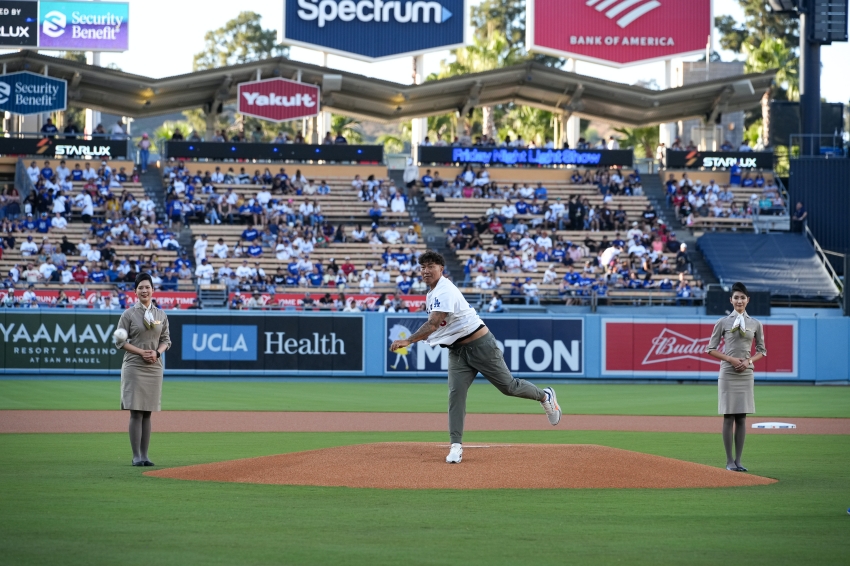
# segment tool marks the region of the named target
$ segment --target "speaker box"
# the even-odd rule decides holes
[[[724,290],[720,288],[708,290],[706,298],[706,315],[722,316],[730,314],[733,310],[730,300],[730,292]],[[766,291],[750,291],[750,301],[746,310],[749,315],[755,317],[759,317],[770,316],[771,312],[770,293]]]

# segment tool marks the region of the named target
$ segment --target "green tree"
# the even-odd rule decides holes
[[[500,122],[502,126],[499,130],[499,136],[503,139],[508,136],[515,140],[519,135],[528,143],[533,142],[540,148],[547,140],[552,138],[553,130],[553,113],[529,106],[509,105]]]
[[[159,145],[159,142],[170,140],[175,131],[180,131],[186,140],[191,134],[192,128],[188,122],[182,121],[173,122],[171,121],[167,121],[153,131],[153,141]]]
[[[288,48],[281,44],[277,43],[277,32],[273,29],[263,29],[261,22],[262,15],[249,11],[243,11],[237,17],[226,22],[224,26],[206,33],[204,50],[194,56],[194,67],[195,71],[239,64],[288,55]]]
[[[331,128],[333,132],[337,134],[342,133],[349,144],[361,144],[363,141],[363,134],[360,121],[351,117],[334,114],[332,114],[331,121]]]
[[[633,149],[639,158],[646,158],[650,159],[654,158],[656,149],[659,143],[659,129],[656,125],[651,127],[631,128],[615,128],[615,131],[623,136],[620,140],[620,146]]]

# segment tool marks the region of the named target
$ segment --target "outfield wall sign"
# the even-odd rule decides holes
[[[0,4],[0,47],[18,48],[25,47],[37,47],[38,41],[37,23],[38,19],[38,3],[33,1],[9,0],[2,0]]]
[[[315,116],[320,112],[320,90],[318,86],[280,78],[262,80],[238,84],[238,110],[241,114],[275,122],[281,122]]]
[[[618,67],[703,53],[713,28],[713,0],[528,0],[526,18],[526,44],[529,50],[559,57],[566,57]]]
[[[469,0],[390,0],[284,0],[283,39],[285,43],[371,62],[405,56],[461,47],[470,41]]]
[[[484,321],[494,334],[507,366],[516,375],[559,377],[576,377],[584,374],[584,328],[583,319],[550,319],[499,317],[485,317]],[[385,372],[389,375],[445,374],[448,369],[448,349],[429,345],[424,342],[418,342],[395,352],[390,352],[389,347],[394,340],[406,339],[425,322],[425,316],[388,316],[385,320]]]
[[[25,71],[0,75],[0,111],[7,111],[14,114],[25,115],[45,113],[65,110],[67,106],[67,81]]]

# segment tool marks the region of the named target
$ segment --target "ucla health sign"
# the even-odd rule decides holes
[[[129,3],[107,2],[72,2],[40,1],[39,6],[39,49],[59,50],[102,51],[126,51],[129,47]]]
[[[0,110],[22,115],[34,114],[65,110],[67,103],[67,81],[24,71],[0,76]]]
[[[469,39],[469,11],[468,0],[418,0],[414,1],[352,0],[285,0],[283,34],[283,42],[367,61],[374,61],[463,46]]]

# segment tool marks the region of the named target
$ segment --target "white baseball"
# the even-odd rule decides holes
[[[113,338],[117,341],[119,342],[126,341],[128,334],[126,330],[122,328],[117,328],[113,334]]]

